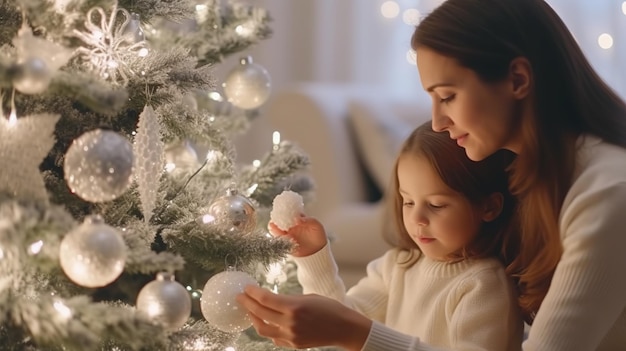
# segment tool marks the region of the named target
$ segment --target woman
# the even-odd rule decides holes
[[[519,304],[532,326],[523,350],[626,350],[626,255],[622,252],[626,244],[626,217],[622,214],[626,205],[626,105],[598,76],[557,14],[542,0],[448,0],[422,21],[413,35],[412,42],[422,83],[433,99],[433,129],[446,132],[464,148],[471,159],[480,160],[500,149],[509,149],[518,155],[511,168],[510,189],[519,199],[519,220],[522,232],[518,256],[506,269],[517,281],[520,295]],[[254,289],[249,296],[257,302],[249,307],[260,317],[272,323],[274,316],[283,328],[274,338],[311,344],[316,335],[296,332],[316,323],[297,312],[314,302],[318,319],[328,322],[339,319],[342,327],[354,325],[358,336],[338,335],[334,344],[350,345],[354,350],[374,350],[368,345],[378,343],[379,334],[362,331],[372,325],[345,310],[332,311],[330,302],[316,298],[270,296]],[[385,350],[429,350],[428,346],[417,342],[408,347],[389,345]],[[278,311],[276,315],[265,318],[267,311]],[[269,308],[262,305],[270,301]]]

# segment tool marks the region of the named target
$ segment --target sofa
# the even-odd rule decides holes
[[[266,105],[264,114],[272,128],[279,131],[283,140],[289,140],[297,144],[310,156],[311,166],[310,171],[315,184],[314,199],[306,204],[306,214],[317,217],[324,225],[330,237],[331,247],[339,267],[339,272],[348,288],[365,275],[367,263],[383,254],[389,247],[382,238],[383,225],[389,221],[385,219],[384,193],[391,175],[396,156],[401,144],[414,127],[430,119],[430,101],[424,93],[416,92],[415,97],[399,97],[380,87],[349,84],[317,83],[301,83],[276,92]]]

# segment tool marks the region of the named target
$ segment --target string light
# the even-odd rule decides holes
[[[599,46],[603,49],[608,49],[612,47],[613,45],[613,39],[611,35],[607,33],[602,33],[598,38],[598,42]]]
[[[30,245],[28,250],[31,255],[35,255],[39,253],[41,250],[43,246],[43,241],[41,240],[38,241]]]
[[[395,1],[385,1],[381,6],[381,13],[385,18],[389,18],[389,19],[397,17],[400,11],[399,4]]]
[[[66,306],[63,302],[59,301],[54,301],[53,306],[58,313],[58,314],[63,320],[67,320],[71,318],[72,316],[72,312],[70,308]]]
[[[280,142],[280,132],[276,131],[274,131],[272,135],[273,149],[274,150],[278,150]]]
[[[413,49],[409,49],[406,54],[406,58],[407,62],[411,65],[416,65],[416,53]]]
[[[419,23],[421,15],[419,11],[416,9],[412,8],[404,11],[402,16],[403,20],[404,23],[411,26],[415,26]]]

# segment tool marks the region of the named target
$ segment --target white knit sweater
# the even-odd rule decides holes
[[[390,250],[382,257],[371,262],[367,268],[367,276],[345,294],[345,288],[337,273],[337,268],[328,245],[316,254],[303,258],[294,258],[298,268],[298,277],[305,293],[314,293],[330,297],[340,301],[374,320],[370,335],[363,350],[371,351],[412,350],[421,342],[445,349],[469,350],[516,351],[521,349],[523,326],[511,281],[506,275],[500,263],[494,259],[469,260],[453,263],[435,261],[422,256],[411,266],[399,264],[399,255],[407,255],[406,251]]]
[[[617,351],[626,350],[626,149],[606,143],[595,137],[588,137],[580,139],[575,178],[562,206],[559,223],[564,252],[555,272],[549,291],[538,312],[527,339],[523,346],[524,351],[557,351],[588,350]]]
[[[523,346],[523,351],[626,351],[626,149],[606,143],[594,137],[588,137],[580,139],[577,160],[577,168],[572,185],[566,196],[561,210],[559,223],[564,251],[560,262],[556,270],[548,293],[536,316],[528,337]],[[389,351],[430,351],[439,349],[429,346],[425,339],[419,340],[407,333],[401,333],[375,323],[364,350]],[[415,310],[413,320],[419,320],[421,310]]]

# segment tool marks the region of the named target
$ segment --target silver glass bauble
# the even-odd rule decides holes
[[[64,163],[64,171],[65,179],[71,191],[83,199],[90,202],[101,202],[113,200],[126,191],[132,183],[133,161],[134,161],[132,144],[124,137],[112,131],[97,129],[82,134],[79,138],[75,139],[66,153]]]
[[[257,220],[255,208],[250,200],[233,189],[228,189],[226,195],[218,198],[210,205],[205,214],[199,219],[202,223],[215,226],[222,230],[235,233],[248,233],[253,231],[256,227]]]
[[[162,272],[157,274],[157,278],[143,287],[138,294],[136,308],[162,325],[169,330],[176,330],[183,326],[190,316],[191,312],[191,299],[189,294],[185,288],[179,283],[175,281],[172,274]]]

